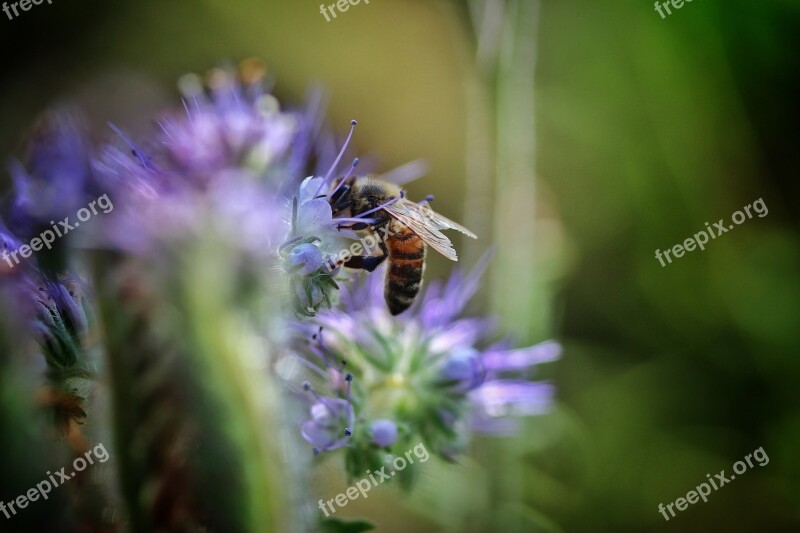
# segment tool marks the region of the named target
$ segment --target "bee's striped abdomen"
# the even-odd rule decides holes
[[[386,240],[389,255],[384,294],[386,302],[392,315],[400,314],[411,305],[421,285],[424,267],[425,244],[421,238],[406,228],[402,228]]]

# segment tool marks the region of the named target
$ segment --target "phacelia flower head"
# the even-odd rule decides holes
[[[225,69],[216,69],[209,73],[206,91],[200,78],[195,75],[186,75],[181,79],[180,86],[184,96],[185,119],[177,120],[166,119],[160,122],[167,145],[167,154],[172,162],[186,171],[200,175],[219,172],[231,168],[245,168],[258,175],[284,158],[289,150],[297,129],[297,114],[280,111],[277,99],[264,91],[262,80],[263,67],[253,61],[246,61],[241,67],[245,72],[237,76]]]
[[[536,366],[559,358],[560,346],[553,341],[522,349],[512,349],[507,341],[491,343],[496,330],[495,321],[490,318],[460,316],[478,287],[480,277],[486,265],[485,259],[467,276],[456,271],[445,283],[432,282],[408,312],[400,316],[392,316],[386,306],[383,294],[383,276],[376,272],[343,289],[340,309],[323,310],[312,320],[296,326],[301,339],[296,358],[301,375],[309,375],[315,389],[350,403],[356,415],[352,435],[348,442],[347,466],[353,475],[359,473],[350,467],[381,464],[385,447],[396,453],[402,453],[416,439],[421,439],[444,458],[451,459],[464,449],[472,433],[508,434],[514,430],[519,417],[545,413],[552,401],[554,389],[551,384],[533,379]],[[342,377],[343,367],[351,378],[345,383]]]
[[[296,138],[298,117],[297,113],[281,110],[275,97],[264,91],[261,77],[252,72],[258,65],[248,64],[246,77],[223,68],[211,71],[205,89],[196,75],[186,75],[179,84],[184,94],[183,106],[155,121],[158,126],[150,137],[134,141],[119,127],[111,125],[118,137],[117,146],[106,146],[93,164],[100,183],[119,204],[101,236],[112,246],[139,252],[146,251],[161,242],[184,238],[192,239],[212,231],[227,245],[265,259],[274,255],[283,233],[283,197],[280,190],[288,182],[285,169],[292,154],[292,144]]]

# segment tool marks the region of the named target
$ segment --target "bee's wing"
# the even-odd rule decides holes
[[[409,207],[413,210],[422,213],[423,216],[435,222],[439,230],[440,229],[454,229],[473,239],[477,239],[477,236],[473,232],[461,225],[445,217],[431,209],[428,205],[419,205],[408,201]]]
[[[383,209],[393,218],[410,229],[414,233],[420,237],[424,242],[449,259],[453,261],[458,261],[456,252],[448,238],[438,230],[441,228],[431,218],[410,206],[420,207],[415,204],[404,199],[401,199],[393,204],[387,206]]]

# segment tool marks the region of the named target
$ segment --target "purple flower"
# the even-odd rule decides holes
[[[478,387],[483,383],[485,374],[484,367],[480,354],[476,349],[472,348],[458,350],[448,355],[439,369],[439,377],[443,385],[459,392],[467,392]]]
[[[51,226],[51,221],[71,216],[90,199],[91,190],[95,184],[91,163],[91,152],[84,125],[73,112],[58,110],[45,115],[30,137],[24,163],[12,162],[10,171],[15,190],[4,208],[4,219],[15,234],[27,240],[38,235],[43,229]]]
[[[289,263],[292,269],[303,275],[308,275],[319,269],[322,265],[323,261],[322,254],[318,247],[310,243],[305,243],[293,248],[289,254]]]
[[[322,332],[318,331],[313,336],[307,347],[315,359],[314,363],[302,358],[294,357],[293,361],[298,361],[314,372],[316,379],[329,386],[335,397],[325,397],[317,393],[310,381],[303,381],[301,397],[311,402],[310,409],[311,419],[303,424],[301,432],[304,438],[314,446],[315,453],[331,450],[345,445],[353,435],[355,419],[355,412],[352,401],[351,388],[354,377],[350,372],[345,372],[345,362],[337,360],[327,349],[323,341]]]
[[[471,420],[473,431],[501,435],[513,434],[518,428],[518,417],[536,415],[545,413],[549,410],[555,393],[554,386],[550,383],[521,380],[492,380],[470,394],[470,398],[472,405],[472,416]]]
[[[298,115],[279,111],[279,105],[274,96],[264,93],[260,83],[241,84],[233,73],[223,69],[216,69],[210,76],[210,91],[205,91],[199,78],[194,75],[185,75],[180,83],[184,96],[185,117],[166,118],[160,121],[166,153],[172,163],[190,174],[202,176],[232,168],[248,169],[257,175],[286,156],[297,129]]]
[[[346,227],[355,222],[369,222],[373,220],[363,217],[353,218],[334,216],[331,204],[332,195],[336,189],[334,177],[338,165],[344,154],[353,135],[357,122],[353,119],[347,139],[324,177],[309,176],[301,183],[296,195],[292,198],[292,214],[286,242],[281,246],[289,266],[290,284],[294,286],[295,308],[299,315],[314,316],[323,302],[330,306],[333,292],[340,287],[333,277],[341,280],[344,276],[340,269],[342,258],[348,254],[352,239],[358,239],[357,234]],[[344,183],[354,170],[358,163],[357,157],[339,183]],[[297,271],[297,265],[302,263],[305,267],[302,271]],[[317,252],[321,260],[317,262]],[[295,253],[303,254],[296,258]]]
[[[118,137],[118,147],[105,147],[93,165],[98,181],[120,204],[96,237],[99,244],[142,253],[161,249],[178,239],[210,235],[229,246],[263,260],[271,259],[284,234],[285,200],[280,190],[291,177],[283,172],[295,134],[296,114],[279,111],[275,97],[263,92],[260,83],[241,84],[232,72],[218,70],[213,73],[210,91],[204,91],[196,77],[187,76],[180,82],[185,95],[183,108],[156,121],[159,127],[149,138],[134,143],[121,128],[112,126]]]
[[[518,349],[506,349],[497,347],[487,351],[483,357],[483,363],[490,375],[498,375],[504,372],[523,371],[534,368],[538,364],[550,362],[559,359],[562,351],[561,345],[553,341],[547,341],[528,348]]]
[[[4,274],[11,274],[13,268],[18,265],[11,254],[20,248],[21,243],[3,224],[0,220],[0,260],[0,278],[2,278]]]
[[[389,447],[397,440],[398,434],[398,430],[397,426],[393,421],[386,419],[379,419],[374,421],[370,427],[372,434],[373,442],[380,447]]]
[[[331,450],[345,445],[351,436],[354,419],[354,414],[352,406],[348,401],[336,398],[327,398],[319,397],[318,401],[310,408],[311,420],[303,423],[301,431],[303,438],[311,444],[319,451]]]

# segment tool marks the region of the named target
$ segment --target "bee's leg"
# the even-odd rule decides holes
[[[388,256],[388,250],[384,241],[379,238],[377,242],[383,254],[378,256],[373,255],[369,256],[354,256],[344,263],[345,267],[357,269],[362,269],[372,273]]]
[[[377,230],[389,223],[389,220],[387,219],[374,224],[360,223],[356,223],[348,225],[338,225],[336,229],[347,229],[355,231],[359,231],[364,230],[370,227],[374,230]]]
[[[350,198],[351,187],[349,185],[345,185],[333,194],[330,200],[333,212],[338,212],[348,208],[352,202]]]
[[[343,229],[347,229],[355,231],[360,231],[368,228],[370,224],[364,223],[354,223],[356,224],[346,225],[337,225],[337,229],[339,230]]]
[[[354,269],[362,269],[371,272],[375,270],[387,257],[387,255],[383,255],[379,256],[354,256],[344,263],[343,266]]]

